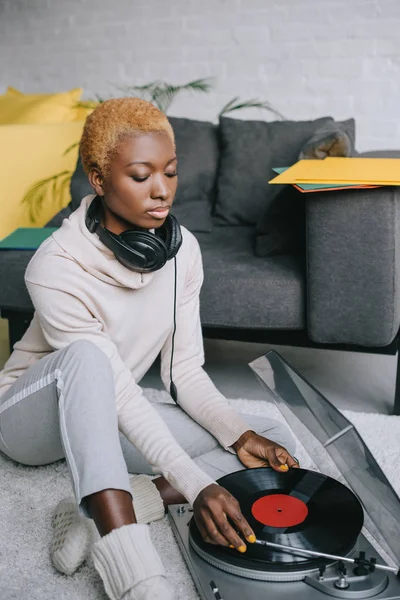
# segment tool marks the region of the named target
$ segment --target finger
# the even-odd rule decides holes
[[[276,471],[281,472],[288,471],[289,467],[286,462],[287,458],[287,454],[285,451],[278,455],[276,451],[280,449],[272,448],[268,453],[268,459],[271,467]]]
[[[223,513],[222,514],[216,515],[214,517],[216,525],[220,533],[226,541],[228,546],[232,546],[240,552],[245,552],[247,548],[245,543],[240,537],[228,520],[227,514]]]
[[[242,513],[238,504],[238,506],[234,508],[228,512],[228,516],[234,525],[237,531],[242,535],[244,539],[251,543],[255,543],[256,539],[254,532],[245,518]]]
[[[292,457],[285,448],[281,447],[277,447],[271,450],[275,453],[278,463],[272,464],[270,465],[277,470],[287,472],[291,468],[299,468],[299,464],[297,460]]]
[[[203,516],[203,524],[206,531],[206,534],[211,541],[212,539],[212,543],[226,547],[232,544],[236,546],[233,542],[228,540],[221,532],[220,530],[218,521],[222,519],[219,515],[217,519],[213,513],[209,512],[208,514]],[[239,546],[243,545],[243,542],[240,541]]]
[[[216,545],[216,541],[215,543],[208,535],[206,530],[202,524],[196,522],[198,528],[202,537],[205,542],[211,544]]]
[[[276,450],[276,454],[278,459],[281,464],[282,465],[286,465],[288,469],[284,469],[284,470],[288,470],[290,468],[299,468],[299,462],[295,458],[290,455],[288,451],[284,448],[277,448]],[[281,466],[281,470],[283,470],[282,467]]]
[[[289,468],[299,468],[300,466],[298,460],[293,457],[289,454],[287,455],[286,464],[287,464]]]

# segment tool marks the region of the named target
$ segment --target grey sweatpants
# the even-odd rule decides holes
[[[0,398],[0,450],[13,460],[26,465],[46,465],[65,457],[71,475],[75,496],[79,506],[86,496],[105,489],[118,489],[130,492],[128,472],[153,474],[150,464],[118,430],[113,375],[109,361],[105,354],[91,342],[80,340],[41,359],[26,370]],[[180,445],[193,459],[196,464],[215,479],[244,468],[235,455],[221,448],[215,438],[193,420],[176,405],[156,403],[155,407]],[[277,421],[247,415],[243,415],[250,428],[282,445],[294,453],[294,441],[288,430]]]

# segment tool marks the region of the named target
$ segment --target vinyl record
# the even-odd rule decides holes
[[[229,491],[239,502],[243,514],[253,529],[257,539],[331,554],[346,555],[352,550],[363,525],[363,508],[353,492],[339,482],[323,474],[303,469],[291,469],[285,473],[280,473],[267,468],[241,470],[218,479],[218,483]],[[190,538],[194,546],[232,564],[243,566],[250,561],[252,568],[299,570],[321,564],[321,560],[272,549],[265,546],[247,543],[247,551],[242,556],[236,550],[204,543],[193,518],[190,524]]]

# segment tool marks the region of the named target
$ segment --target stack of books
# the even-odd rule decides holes
[[[297,188],[302,193],[343,189],[352,189],[373,188],[385,186],[400,186],[400,159],[394,158],[360,158],[328,157],[323,160],[301,160],[290,167],[281,167],[272,169],[279,175],[268,182],[272,184],[290,184]]]

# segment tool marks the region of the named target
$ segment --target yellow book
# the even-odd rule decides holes
[[[362,158],[328,157],[323,160],[301,160],[281,174],[268,182],[274,184],[326,184],[349,185],[353,184],[368,185],[375,185],[400,186],[400,159],[394,158]]]

